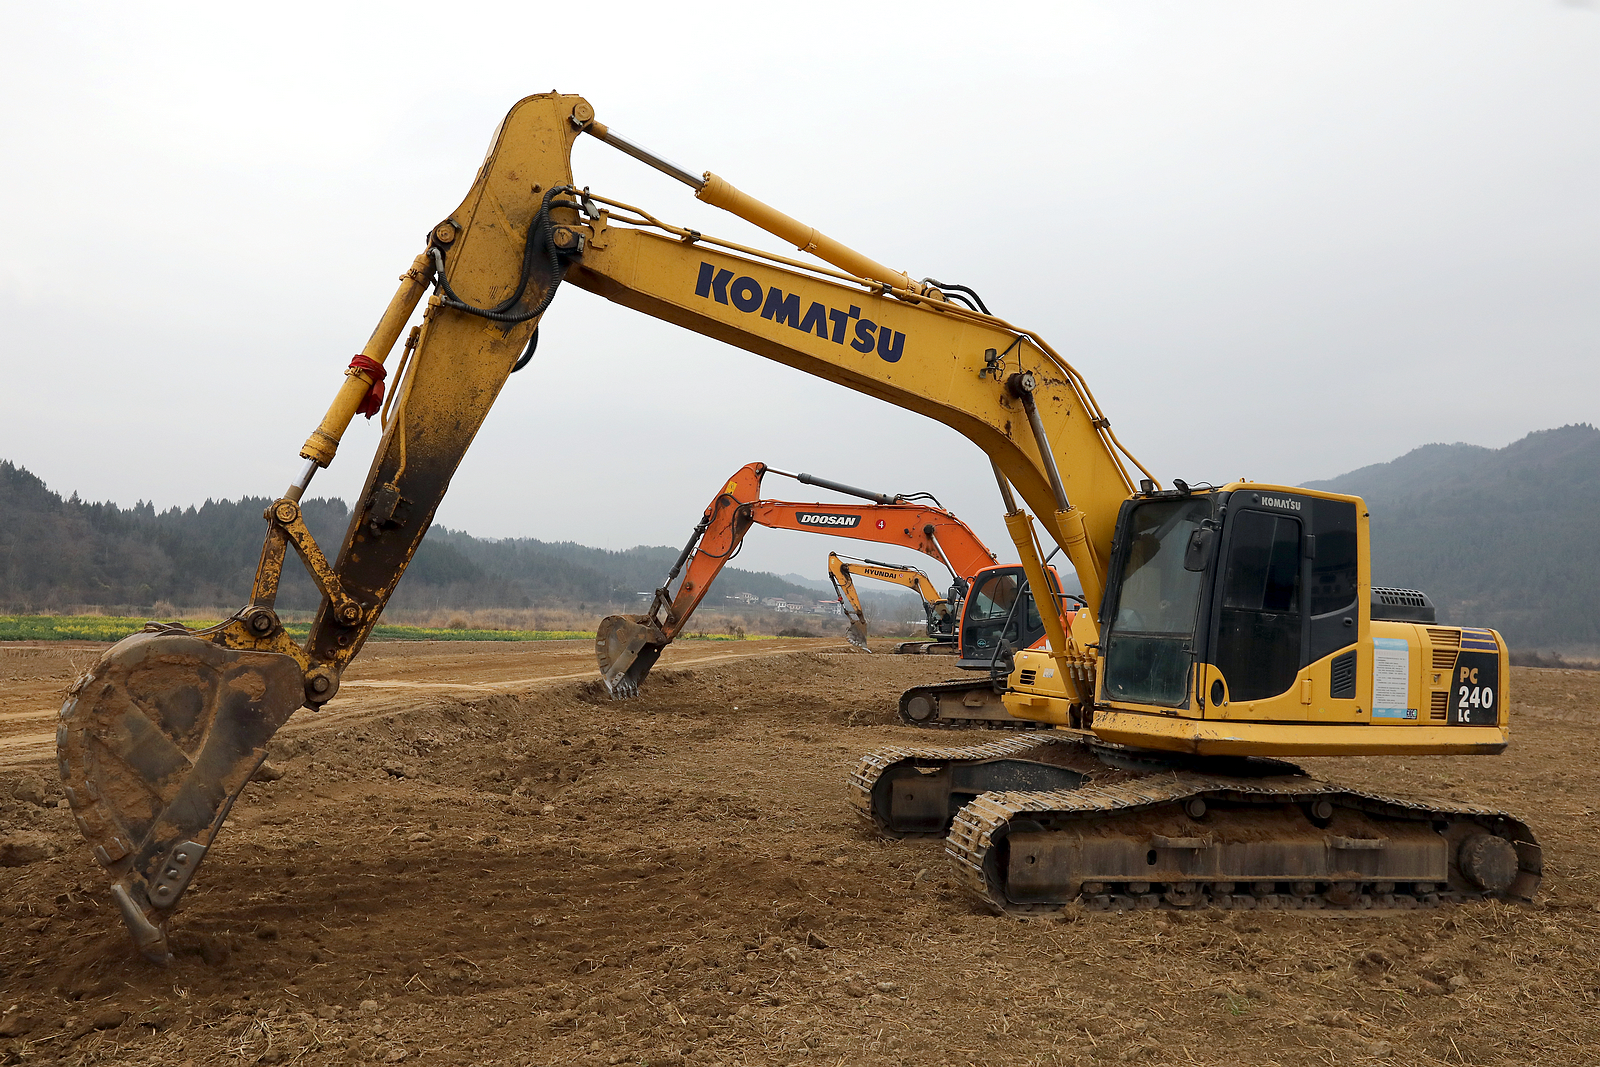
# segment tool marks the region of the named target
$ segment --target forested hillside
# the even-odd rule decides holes
[[[1517,649],[1569,651],[1591,658],[1600,646],[1600,567],[1595,563],[1600,522],[1600,430],[1586,424],[1533,433],[1501,450],[1463,444],[1428,444],[1401,457],[1307,486],[1361,495],[1371,510],[1375,583],[1423,588],[1435,599],[1443,622],[1495,626]],[[210,502],[183,510],[65,500],[28,471],[0,460],[0,612],[50,612],[95,606],[146,615],[161,601],[178,608],[232,607],[246,601],[261,542],[265,498]],[[568,608],[597,613],[632,607],[664,578],[679,550],[664,546],[613,551],[526,539],[492,541],[438,527],[429,532],[392,603],[400,609]],[[812,602],[828,594],[780,578],[729,567],[721,574],[705,606],[727,607],[724,595],[744,594]],[[318,498],[303,502],[307,524],[330,553],[336,550],[350,513],[344,501]],[[279,604],[288,609],[313,609],[319,598],[298,565],[289,564]],[[886,608],[893,595],[862,589]]]
[[[202,506],[160,512],[142,503],[129,508],[62,497],[25,469],[0,460],[0,612],[53,612],[93,606],[147,615],[158,601],[180,608],[232,607],[247,601],[264,531],[265,498],[205,502]],[[396,608],[567,607],[588,611],[637,606],[637,592],[651,590],[664,579],[679,550],[671,547],[639,547],[619,552],[531,540],[487,541],[436,526],[429,532],[391,602]],[[820,595],[769,574],[726,568],[715,583],[706,606],[722,606],[724,593],[814,602]],[[342,500],[318,498],[302,502],[307,526],[331,557],[338,549],[350,512]],[[301,567],[292,559],[286,566],[278,604],[285,609],[312,609],[320,599]]]
[[[1361,495],[1371,512],[1374,583],[1422,588],[1434,599],[1443,622],[1495,627],[1515,648],[1593,651],[1600,638],[1600,430],[1585,423],[1537,432],[1499,450],[1464,444],[1427,444],[1392,462],[1366,467],[1308,487]]]

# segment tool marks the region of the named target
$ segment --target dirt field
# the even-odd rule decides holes
[[[61,691],[98,648],[0,646],[0,1063],[235,1064],[239,1063],[608,1064],[1589,1064],[1600,1061],[1600,764],[1600,673],[1516,668],[1514,749],[1500,758],[1306,760],[1316,774],[1377,788],[1482,800],[1524,815],[1545,843],[1547,879],[1534,906],[1475,905],[1380,915],[1275,912],[1083,914],[1024,922],[986,915],[950,887],[939,843],[880,841],[846,807],[843,781],[861,752],[906,736],[892,721],[893,698],[911,682],[949,676],[949,661],[854,654],[823,641],[682,644],[669,650],[642,699],[615,705],[599,694],[587,643],[371,646],[325,713],[299,713],[274,743],[284,778],[250,786],[172,924],[177,961],[165,971],[138,961],[66,811],[55,807],[51,722]]]

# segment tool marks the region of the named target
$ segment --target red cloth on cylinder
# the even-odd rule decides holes
[[[380,411],[384,395],[384,381],[387,373],[383,364],[358,353],[349,364],[350,368],[366,372],[372,376],[374,380],[356,412],[370,419]]]

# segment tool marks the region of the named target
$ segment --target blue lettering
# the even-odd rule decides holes
[[[802,317],[800,310],[800,294],[784,293],[778,286],[764,290],[762,285],[748,275],[735,278],[733,271],[701,261],[694,291],[701,298],[709,297],[722,304],[731,304],[741,312],[750,313],[759,310],[761,317],[842,345],[854,326],[850,347],[863,355],[875,350],[885,362],[898,362],[904,354],[905,334],[885,328],[869,319],[861,318],[861,307],[852,304],[847,311],[830,308],[819,302],[811,302]]]
[[[881,358],[890,363],[897,362],[903,354],[905,334],[884,327],[878,334],[877,351]]]
[[[768,290],[765,303],[761,311],[761,317],[772,320],[778,324],[785,324],[798,329],[800,325],[799,295],[791,293],[786,296],[778,287],[773,287]]]
[[[733,305],[742,312],[753,312],[762,304],[763,294],[762,287],[752,279],[746,276],[740,276],[733,284],[730,291]]]
[[[835,344],[843,344],[847,327],[850,320],[860,316],[860,308],[852,305],[848,313],[832,309],[829,310],[829,317],[834,324],[831,339]]]
[[[827,309],[818,302],[812,302],[809,307],[800,326],[803,331],[814,332],[819,338],[828,339],[827,316]]]
[[[873,351],[875,341],[874,336],[876,325],[872,320],[862,319],[856,322],[855,339],[851,341],[851,347],[859,353],[868,353]]]

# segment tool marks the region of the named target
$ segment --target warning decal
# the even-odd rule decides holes
[[[1417,713],[1409,698],[1410,671],[1409,666],[1409,645],[1405,639],[1375,638],[1373,680],[1372,717],[1380,718],[1416,720]]]

